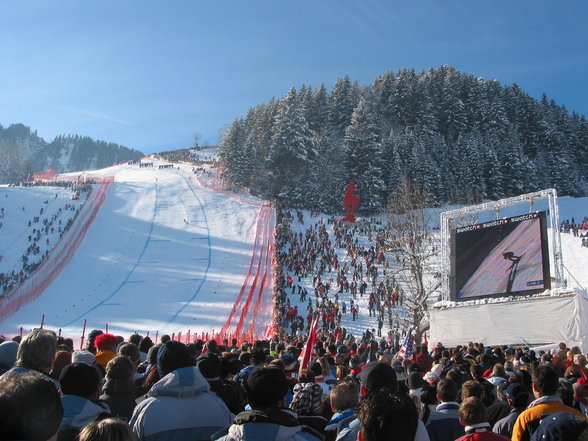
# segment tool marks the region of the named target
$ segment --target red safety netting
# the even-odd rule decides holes
[[[260,217],[262,217],[262,223],[263,230],[261,238],[261,247],[256,266],[255,276],[251,285],[247,299],[241,311],[241,315],[235,330],[235,335],[240,336],[244,334],[249,335],[253,332],[253,328],[255,316],[253,310],[253,319],[248,317],[251,304],[256,295],[259,297],[263,294],[263,289],[267,276],[266,271],[264,271],[265,263],[268,260],[267,255],[268,249],[267,245],[268,239],[268,216],[271,212],[271,210],[268,206]],[[244,325],[247,319],[251,323],[249,327],[248,326],[244,332]]]
[[[275,216],[270,204],[261,203],[244,199],[233,193],[224,189],[218,178],[218,169],[212,186],[202,181],[198,175],[193,176],[198,185],[236,200],[242,203],[261,206],[257,223],[251,263],[243,284],[229,316],[222,329],[217,332],[213,331],[205,334],[206,339],[212,338],[218,341],[225,339],[237,338],[239,341],[271,338],[275,332],[273,324],[275,320],[275,306],[273,302],[273,287],[275,270],[274,247],[274,232]],[[263,333],[259,333],[258,317],[270,317],[265,324]]]
[[[48,169],[44,172],[34,174],[34,181],[49,181],[53,179],[58,173],[56,170],[52,169]]]
[[[77,216],[72,226],[59,240],[56,245],[35,271],[33,271],[27,279],[4,296],[0,298],[0,322],[17,311],[24,305],[37,298],[43,291],[55,278],[71,259],[75,253],[105,199],[108,186],[115,178],[109,179],[103,178],[103,182],[98,189],[94,189]]]
[[[255,328],[259,317],[270,317],[266,324],[267,325],[271,324],[272,292],[273,273],[274,227],[274,211],[269,207],[269,213],[266,220],[267,230],[265,245],[265,259],[263,263],[263,275],[254,308],[253,315],[247,334],[254,335],[257,340],[261,337]],[[264,334],[268,331],[266,330]]]
[[[216,174],[215,176],[215,180],[212,185],[210,185],[202,181],[198,175],[194,175],[194,180],[201,186],[208,189],[225,195],[226,196],[236,200],[242,203],[257,206],[262,206],[263,204],[259,202],[244,199],[232,192],[225,190],[219,186],[216,180]]]
[[[260,227],[262,224],[262,220],[267,210],[265,204],[261,209],[257,221],[255,235],[250,265],[243,284],[227,320],[220,332],[221,335],[231,335],[235,332],[231,330],[235,316],[241,305],[243,296],[247,288],[253,289],[250,285],[251,276],[255,266],[256,258],[262,245],[260,237]],[[249,298],[250,293],[248,293]]]
[[[211,332],[191,332],[191,330],[187,330],[186,332],[179,332],[171,334],[170,336],[172,340],[179,341],[185,344],[193,343],[199,339],[205,341],[212,339],[215,339],[220,344],[223,338],[227,338],[231,336],[221,337],[221,334],[211,330]],[[61,330],[52,329],[57,335],[65,338],[69,338],[73,340],[75,350],[81,350],[86,339],[86,335],[74,335],[66,333],[62,333]],[[11,339],[16,336],[24,337],[30,330],[21,329],[19,330],[13,330],[4,332],[0,330],[0,335],[7,339]],[[272,335],[244,335],[239,342],[240,344],[243,340],[252,341],[256,339],[269,339]],[[157,332],[153,334],[146,333],[154,342],[159,341],[159,337],[164,334]],[[126,340],[131,334],[127,335],[122,335]],[[101,329],[106,332],[108,329]],[[90,329],[85,332],[88,333]]]
[[[49,182],[71,182],[75,183],[86,182],[90,181],[94,183],[98,183],[102,184],[114,182],[114,176],[106,176],[102,177],[98,176],[93,176],[88,173],[83,173],[78,176],[74,176],[68,175],[69,176],[58,175],[49,180]]]
[[[273,322],[272,282],[275,262],[274,257],[274,212],[269,204],[264,204],[261,209],[258,218],[250,266],[239,294],[228,318],[225,324],[218,334],[213,332],[213,338],[219,340],[236,338],[241,341],[245,340],[252,341],[257,339],[268,338],[273,335],[271,323]],[[262,325],[264,329],[261,333],[259,320],[263,320]]]

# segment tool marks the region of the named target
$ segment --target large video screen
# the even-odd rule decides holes
[[[450,280],[451,296],[454,301],[469,300],[489,296],[505,296],[538,293],[550,288],[550,279],[547,240],[546,211],[539,212],[453,229],[451,236],[451,269]]]

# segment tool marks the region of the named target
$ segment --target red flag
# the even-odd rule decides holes
[[[423,337],[424,343],[428,348],[428,344],[427,333],[425,332]]]
[[[299,371],[299,377],[302,370],[306,369],[314,352],[314,348],[317,340],[318,326],[318,316],[315,316],[312,322],[308,338],[301,354],[301,359]]]

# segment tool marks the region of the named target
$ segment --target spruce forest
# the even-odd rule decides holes
[[[124,161],[142,158],[143,153],[117,144],[94,140],[86,136],[74,135],[67,135],[57,136],[49,143],[37,135],[37,132],[22,124],[13,124],[7,127],[0,126],[0,184],[15,183],[30,178],[33,173],[43,171],[49,167],[59,172],[68,172],[102,168]]]
[[[460,72],[448,65],[424,72],[405,69],[395,72],[387,72],[375,79],[372,85],[360,86],[347,77],[337,80],[331,92],[323,85],[314,89],[305,85],[292,89],[282,98],[250,108],[245,117],[234,120],[223,134],[219,156],[224,165],[222,178],[234,187],[244,188],[263,197],[280,199],[329,211],[342,211],[341,199],[349,180],[353,179],[358,187],[356,194],[361,198],[360,211],[367,214],[382,211],[405,179],[424,189],[430,206],[446,203],[474,203],[486,199],[498,199],[554,186],[560,195],[585,195],[588,172],[588,122],[585,116],[569,112],[545,95],[538,101],[515,85],[507,86]]]

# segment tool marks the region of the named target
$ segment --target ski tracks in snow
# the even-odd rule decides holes
[[[164,230],[167,225],[161,225],[160,219],[169,218],[169,210],[176,211],[183,216],[184,222],[188,224],[189,212],[186,206],[186,200],[175,186],[166,186],[165,182],[155,183],[155,193],[150,222],[144,243],[134,263],[118,285],[102,299],[61,326],[65,328],[78,323],[102,307],[110,305],[112,300],[119,296],[134,297],[133,293],[124,291],[130,287],[129,291],[136,290],[132,287],[138,283],[149,284],[149,280],[145,280],[145,274],[149,275],[149,271],[142,271],[147,266],[160,263],[158,260],[149,260],[146,256],[157,255],[157,250],[163,242],[169,242],[173,240]],[[206,250],[200,252],[204,257],[198,260],[197,265],[201,266],[205,265],[204,269],[198,268],[203,273],[202,277],[183,279],[179,282],[197,283],[191,291],[188,299],[173,302],[181,305],[176,311],[169,310],[161,314],[169,314],[167,319],[162,326],[163,330],[171,327],[184,310],[194,302],[206,281],[211,264],[211,245],[210,230],[203,203],[188,180],[183,178],[190,194],[196,202],[201,219],[194,228],[198,228],[198,232],[191,235],[193,240],[203,239]]]
[[[165,328],[172,324],[185,309],[193,303],[207,279],[208,274],[211,264],[211,257],[212,251],[211,244],[210,229],[204,206],[188,179],[184,179],[187,185],[199,205],[203,217],[204,225],[202,226],[206,231],[205,235],[207,243],[207,251],[206,268],[203,277],[198,281],[200,282],[195,289],[190,299],[187,300],[169,320],[165,323],[164,328]]]

